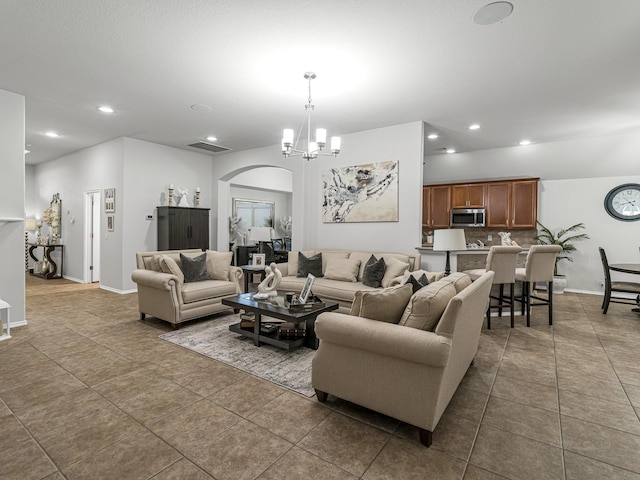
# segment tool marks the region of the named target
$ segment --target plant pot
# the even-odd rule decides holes
[[[566,287],[567,281],[567,280],[565,276],[554,276],[553,281],[553,293],[556,294],[563,294]]]

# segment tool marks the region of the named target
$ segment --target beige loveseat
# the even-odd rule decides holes
[[[412,272],[420,269],[421,257],[419,253],[409,254],[382,252],[328,249],[310,249],[301,251],[306,257],[310,257],[318,253],[322,253],[322,274],[327,275],[327,267],[331,268],[335,264],[335,260],[350,260],[358,265],[351,280],[345,276],[338,275],[341,279],[317,277],[312,289],[313,293],[324,300],[337,301],[340,305],[338,312],[349,312],[356,292],[364,290],[376,290],[376,288],[364,285],[362,282],[365,265],[372,255],[379,259],[384,258],[387,265],[387,270],[383,279],[383,288],[398,282],[398,275],[402,276],[405,272],[398,263],[407,264],[406,271]],[[299,293],[304,285],[307,277],[298,277],[298,251],[289,252],[288,262],[276,264],[283,277],[277,290],[282,293],[288,292]]]
[[[427,447],[431,445],[433,431],[475,356],[494,274],[490,270],[472,283],[467,274],[457,273],[428,285],[413,294],[398,324],[332,312],[320,314],[315,323],[315,332],[321,342],[312,363],[312,383],[319,401],[327,401],[327,393],[419,427],[420,441]],[[412,314],[417,322],[409,323]],[[429,323],[426,330],[418,328]],[[407,308],[412,310],[407,318]]]
[[[133,272],[131,278],[137,284],[139,311],[142,320],[147,314],[171,323],[177,329],[182,322],[232,308],[221,304],[222,299],[242,293],[241,289],[243,274],[241,269],[231,265],[231,253],[207,251],[207,263],[208,279],[185,284],[181,268],[180,253],[194,258],[205,252],[198,249],[184,250],[141,252],[136,254],[137,269]],[[173,260],[180,269],[173,271],[161,263],[163,254]]]

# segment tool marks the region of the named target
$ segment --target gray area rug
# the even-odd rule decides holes
[[[185,326],[178,330],[160,335],[162,339],[206,356],[307,396],[312,397],[315,393],[311,385],[311,361],[315,354],[314,350],[304,347],[288,351],[264,344],[259,347],[254,346],[253,340],[229,331],[228,326],[239,321],[239,315],[232,314],[224,317],[216,317],[208,321]]]

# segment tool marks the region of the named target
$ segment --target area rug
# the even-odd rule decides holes
[[[288,351],[270,345],[262,344],[259,348],[254,345],[253,340],[229,331],[229,325],[240,322],[239,315],[232,314],[224,317],[217,317],[207,321],[185,326],[178,330],[160,335],[162,339],[229,365],[299,393],[311,398],[315,393],[311,385],[311,362],[316,350],[303,347]]]

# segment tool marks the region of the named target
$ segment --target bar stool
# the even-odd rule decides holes
[[[516,264],[518,254],[522,251],[522,248],[517,246],[492,246],[487,256],[486,265],[485,269],[476,269],[464,271],[473,281],[481,276],[487,271],[494,271],[493,285],[499,285],[499,296],[490,295],[489,303],[486,314],[487,318],[487,328],[491,329],[491,308],[498,309],[498,315],[502,317],[502,311],[504,307],[510,307],[510,314],[511,328],[514,328],[514,291]],[[509,284],[509,297],[504,296],[504,286]],[[499,301],[496,305],[491,305],[491,299]]]
[[[552,326],[553,282],[554,269],[557,255],[562,251],[562,247],[558,245],[536,245],[530,247],[526,261],[525,268],[516,268],[515,273],[516,281],[522,282],[522,293],[521,298],[515,300],[521,302],[521,312],[524,316],[526,309],[526,325],[530,328],[530,310],[531,306],[544,305],[548,305],[549,310],[548,314],[549,322]],[[531,293],[532,283],[547,282],[547,298],[537,296]],[[532,303],[532,299],[538,300],[538,303]]]

